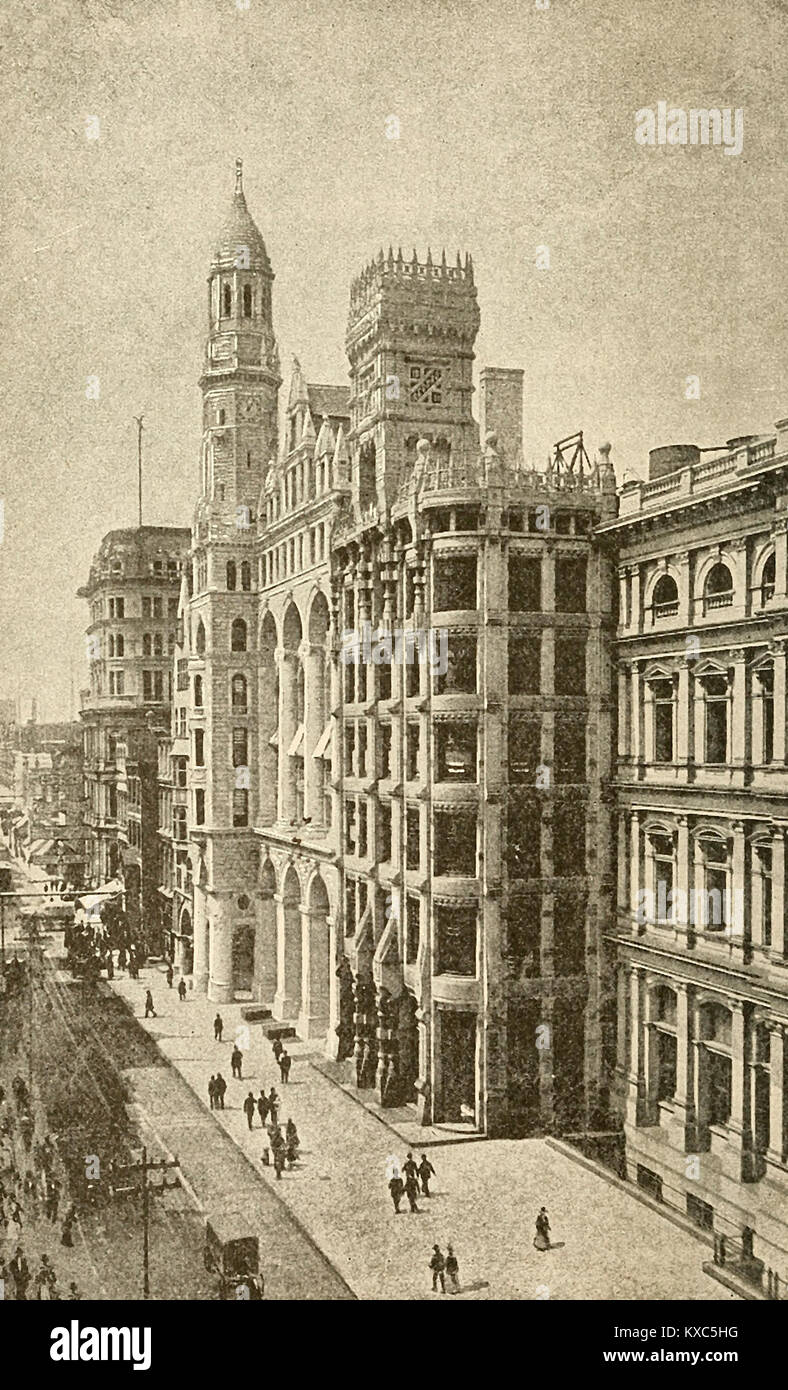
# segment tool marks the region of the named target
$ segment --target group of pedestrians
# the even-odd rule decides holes
[[[49,1256],[43,1252],[32,1272],[22,1240],[40,1240],[42,1232],[38,1224],[43,1219],[52,1226],[58,1224],[62,1185],[55,1172],[56,1152],[51,1135],[32,1140],[22,1122],[30,1118],[31,1100],[25,1081],[18,1076],[10,1083],[15,1106],[6,1103],[5,1089],[0,1084],[0,1279],[4,1298],[12,1295],[18,1301],[64,1299],[79,1299],[81,1295],[75,1283],[70,1283],[68,1292],[61,1294],[55,1269]],[[68,1249],[74,1246],[72,1230],[76,1217],[76,1207],[71,1203],[61,1218],[60,1244]],[[21,1159],[15,1141],[17,1135],[22,1138],[23,1155]]]
[[[259,1117],[260,1125],[267,1132],[268,1142],[263,1154],[263,1163],[272,1165],[279,1180],[286,1166],[291,1170],[298,1160],[300,1143],[296,1126],[292,1118],[288,1119],[284,1131],[280,1124],[281,1099],[275,1087],[271,1085],[268,1095],[262,1086],[258,1097],[250,1088],[242,1104],[249,1132],[255,1128],[255,1117]],[[223,1109],[227,1083],[219,1071],[211,1075],[208,1085],[210,1109]],[[288,1084],[292,1060],[279,1037],[272,1040],[272,1050],[280,1071],[282,1083]],[[243,1080],[243,1054],[236,1040],[231,1053],[231,1071],[233,1079]],[[214,1041],[222,1043],[224,1024],[221,1014],[217,1011],[213,1023]]]
[[[435,1169],[424,1152],[418,1165],[409,1150],[406,1159],[400,1170],[398,1159],[389,1159],[389,1180],[388,1185],[394,1208],[395,1214],[400,1214],[400,1204],[404,1196],[408,1200],[410,1212],[417,1213],[421,1210],[416,1202],[419,1196],[430,1198],[429,1183],[435,1175]]]

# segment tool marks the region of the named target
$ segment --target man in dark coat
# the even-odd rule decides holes
[[[157,1015],[154,1006],[153,998],[150,989],[146,990],[145,1007],[145,1017],[146,1019],[151,1015],[156,1018]]]
[[[283,1049],[279,1057],[279,1065],[282,1083],[287,1085],[292,1062],[292,1059],[286,1049]]]
[[[210,1104],[210,1108],[213,1110],[216,1106],[217,1102],[216,1079],[214,1075],[211,1075],[208,1085],[208,1091]]]
[[[409,1202],[410,1211],[413,1213],[420,1211],[417,1205],[417,1200],[419,1193],[419,1186],[417,1177],[414,1172],[408,1172],[405,1181],[405,1193]]]
[[[278,1064],[282,1051],[284,1050],[282,1042],[279,1037],[274,1037],[272,1044],[272,1050],[275,1058]]]
[[[227,1084],[221,1073],[217,1073],[215,1085],[218,1108],[224,1109],[224,1098],[227,1087]]]
[[[243,1103],[243,1110],[246,1115],[249,1130],[253,1129],[253,1121],[256,1109],[256,1102],[252,1091],[250,1090]]]
[[[178,992],[180,1002],[184,1002],[186,997],[187,989],[185,981],[182,977],[179,982],[177,993]]]
[[[394,1206],[395,1214],[400,1214],[400,1205],[404,1192],[404,1184],[400,1175],[396,1171],[391,1178],[388,1185]]]
[[[444,1257],[438,1245],[433,1245],[433,1253],[429,1263],[429,1267],[432,1272],[432,1291],[437,1292],[438,1281],[440,1282],[441,1292],[445,1293],[445,1262]]]
[[[168,988],[172,989],[173,985],[174,973],[172,964],[168,963],[166,974],[166,977]]]
[[[242,1068],[243,1054],[235,1043],[231,1056],[231,1067],[232,1075],[238,1079],[242,1079]]]
[[[17,1246],[15,1254],[8,1266],[14,1283],[16,1300],[25,1301],[30,1280],[30,1271],[21,1246]]]
[[[257,1108],[260,1118],[262,1127],[265,1128],[269,1108],[268,1101],[262,1088],[257,1103]]]
[[[429,1186],[429,1182],[431,1178],[435,1176],[435,1170],[433,1166],[427,1158],[426,1154],[422,1153],[421,1160],[417,1170],[421,1181],[422,1196],[430,1197]]]
[[[418,1174],[418,1166],[413,1158],[412,1152],[408,1151],[403,1167],[403,1171],[406,1181],[409,1176],[417,1178]]]
[[[217,1012],[214,1021],[214,1039],[218,1041],[222,1041],[223,1021],[220,1014]]]

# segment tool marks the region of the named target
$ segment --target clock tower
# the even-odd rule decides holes
[[[241,160],[237,160],[235,189],[230,214],[217,241],[208,281],[208,334],[204,367],[200,383],[203,394],[203,452],[202,501],[208,504],[212,520],[236,528],[244,507],[254,514],[268,463],[277,451],[277,395],[280,384],[279,361],[272,320],[272,288],[274,275],[262,236],[248,210],[243,189]]]

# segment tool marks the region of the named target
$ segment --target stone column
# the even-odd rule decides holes
[[[207,990],[209,975],[208,946],[208,930],[205,895],[204,889],[195,884],[193,895],[193,921],[194,943],[193,966],[193,985],[196,992],[204,994]]]
[[[617,890],[617,914],[620,920],[628,913],[630,902],[628,894],[630,846],[627,812],[622,809],[618,814],[617,859],[617,871],[618,875]]]
[[[691,724],[692,720],[690,668],[686,659],[679,662],[676,699],[676,762],[686,770],[692,757]]]
[[[627,568],[624,566],[620,566],[618,571],[619,585],[619,627],[622,632],[627,632],[629,625]]]
[[[300,916],[298,925],[297,944],[292,913],[299,910],[299,903],[284,899],[284,894],[275,894],[274,898],[277,908],[277,987],[273,1005],[274,1016],[280,1021],[294,1019],[299,1011],[301,980],[301,953]]]
[[[737,1160],[734,1174],[744,1178],[751,1145],[751,1131],[750,1127],[751,1099],[750,1095],[751,1069],[749,1063],[750,1030],[743,1001],[733,1000],[731,1006],[732,1027],[731,1032],[731,1055],[732,1061],[731,1084],[731,1111],[728,1129],[737,1142]]]
[[[620,662],[618,670],[618,741],[617,752],[619,760],[624,760],[630,755],[631,747],[631,736],[629,724],[629,671],[625,662]]]
[[[785,909],[785,844],[784,831],[779,827],[774,827],[772,835],[772,893],[771,926],[772,937],[770,953],[771,959],[779,963],[784,962],[786,954]]]
[[[295,652],[280,648],[276,651],[279,671],[279,820],[287,824],[295,817],[297,808],[296,780],[292,764],[294,760],[287,754],[297,730],[297,669],[298,659]]]
[[[749,896],[749,877],[747,873],[745,828],[742,822],[735,822],[732,827],[733,833],[732,867],[728,909],[728,921],[726,925],[729,937],[740,951],[744,951],[745,941],[745,934],[748,930],[747,900]]]
[[[696,1145],[695,1126],[695,1113],[693,1101],[694,1084],[693,1071],[694,1053],[691,1036],[691,1024],[690,991],[688,985],[680,981],[675,983],[677,1006],[677,1067],[676,1090],[674,1101],[677,1121],[683,1126],[685,1151],[691,1151]]]
[[[641,839],[640,814],[637,810],[633,810],[630,815],[630,889],[631,929],[633,935],[642,934],[645,929],[645,919],[648,914],[644,912],[641,898],[641,890],[643,886],[641,868]]]
[[[786,1048],[786,1027],[780,1023],[769,1024],[770,1040],[770,1099],[769,1122],[769,1144],[766,1157],[767,1161],[780,1165],[784,1164],[786,1152],[785,1103],[786,1081],[785,1070]]]
[[[739,648],[733,654],[733,675],[730,717],[731,724],[729,745],[731,752],[731,765],[742,777],[746,756],[749,715],[746,696],[746,653]]]
[[[786,647],[784,642],[776,642],[773,647],[774,686],[773,691],[773,762],[784,766],[786,759]]]
[[[325,911],[310,909],[301,905],[302,948],[301,1007],[298,1019],[298,1033],[301,1038],[325,1037],[329,1024],[330,959],[329,929]]]
[[[302,647],[302,657],[304,666],[305,726],[303,749],[304,777],[304,813],[316,824],[322,823],[322,785],[320,761],[313,758],[312,754],[324,730],[327,716],[324,706],[324,651],[322,645],[303,642]]]
[[[630,967],[630,1051],[627,1108],[627,1119],[630,1124],[639,1125],[643,1123],[645,1103],[645,1045],[644,1026],[645,972],[634,967]]]
[[[630,613],[631,617],[630,624],[630,630],[636,633],[641,632],[643,627],[642,616],[641,581],[639,565],[630,566],[630,582],[631,604]]]
[[[639,777],[642,773],[642,766],[644,758],[642,727],[641,678],[639,663],[634,661],[631,667],[631,752],[634,776]]]
[[[210,925],[210,975],[208,987],[208,999],[220,1003],[228,1003],[234,999],[232,946],[233,942],[233,925],[230,913],[226,913],[219,896],[214,896],[208,906],[208,913]]]

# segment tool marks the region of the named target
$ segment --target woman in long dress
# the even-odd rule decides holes
[[[533,1242],[534,1246],[537,1250],[545,1251],[550,1249],[550,1225],[546,1210],[543,1206],[536,1220],[536,1235]]]

